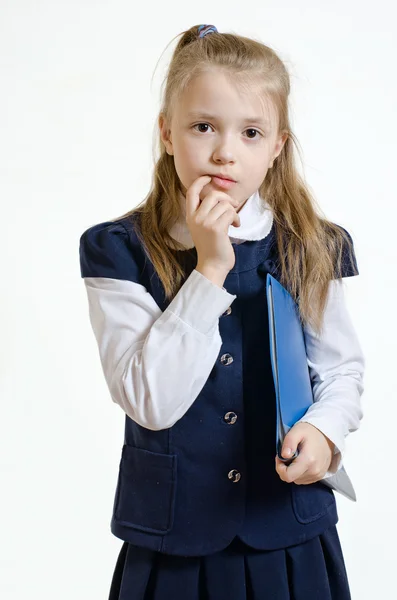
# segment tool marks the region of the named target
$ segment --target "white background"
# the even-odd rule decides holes
[[[156,121],[161,81],[175,41],[155,65],[172,38],[194,24],[213,23],[222,31],[231,31],[259,39],[276,49],[292,75],[292,124],[303,151],[303,167],[308,182],[327,217],[349,229],[354,241],[361,276],[346,281],[349,307],[368,361],[363,401],[365,416],[360,430],[349,438],[346,466],[356,488],[359,501],[355,504],[338,495],[339,529],[354,600],[394,597],[396,549],[395,484],[396,360],[396,250],[395,191],[397,119],[395,4],[381,0],[376,3],[340,0],[329,3],[315,1],[221,2],[202,0],[196,10],[187,2],[134,3],[124,0],[37,0],[0,0],[0,83],[1,313],[1,566],[0,596],[5,600],[106,600],[121,541],[111,535],[109,527],[124,427],[124,415],[108,394],[88,316],[88,306],[79,268],[78,244],[81,233],[89,226],[121,215],[142,200],[149,190],[152,165],[152,135]]]

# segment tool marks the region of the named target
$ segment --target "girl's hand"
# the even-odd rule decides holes
[[[201,201],[200,194],[203,188],[211,181],[211,176],[201,176],[195,180],[186,193],[186,221],[196,248],[199,265],[208,267],[226,274],[232,269],[235,263],[235,254],[228,235],[229,225],[240,226],[240,218],[236,211],[239,203],[223,191],[210,190]]]
[[[313,483],[323,478],[330,466],[332,460],[335,445],[320,431],[314,426],[308,423],[301,422],[293,426],[285,437],[281,454],[285,458],[290,458],[298,447],[300,455],[287,467],[276,455],[276,470],[282,480],[289,483],[293,482],[299,485],[304,485]],[[292,452],[287,452],[288,447]]]

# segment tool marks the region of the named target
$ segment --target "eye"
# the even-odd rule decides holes
[[[195,125],[194,124],[193,128],[200,127],[210,127],[210,125],[206,123],[199,123]],[[204,133],[207,131],[202,131],[201,129],[200,133]]]
[[[261,134],[258,130],[250,128],[250,129],[245,130],[248,132],[254,132],[252,133],[257,134],[261,135]],[[249,137],[249,139],[255,139],[255,137]]]

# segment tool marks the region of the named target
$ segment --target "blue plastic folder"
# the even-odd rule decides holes
[[[299,314],[298,306],[289,293],[273,276],[268,273],[266,281],[266,289],[268,308],[269,334],[271,360],[277,407],[276,414],[276,450],[278,455],[282,460],[281,451],[284,439],[289,430],[307,411],[314,401],[303,330]],[[321,480],[322,483],[332,488],[351,500],[356,501],[356,495],[349,477],[343,465],[336,474]],[[294,456],[287,461],[293,460],[298,456],[298,451]]]

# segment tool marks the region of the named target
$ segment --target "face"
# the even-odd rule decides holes
[[[277,128],[277,115],[270,101],[264,104],[257,92],[242,90],[235,85],[220,71],[214,71],[196,76],[175,104],[171,125],[161,115],[159,122],[161,137],[169,154],[174,156],[175,167],[184,193],[197,178],[203,175],[222,175],[236,182],[226,189],[212,180],[203,189],[199,197],[204,198],[212,189],[225,192],[239,202],[239,210],[248,198],[259,188],[274,160],[281,151],[287,136],[279,136]]]

